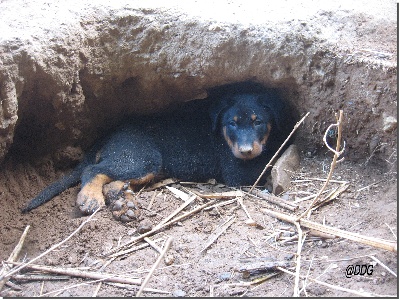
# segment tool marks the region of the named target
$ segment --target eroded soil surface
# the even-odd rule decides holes
[[[289,270],[294,271],[297,246],[296,226],[277,220],[264,213],[261,209],[266,208],[286,213],[291,212],[264,200],[245,195],[243,202],[253,220],[261,226],[251,226],[246,223],[248,217],[237,201],[227,205],[194,214],[150,237],[161,248],[169,236],[173,238],[173,243],[167,255],[167,261],[162,261],[152,276],[147,287],[158,291],[144,291],[142,296],[162,297],[169,296],[205,297],[211,295],[221,297],[243,296],[260,297],[289,297],[293,295],[294,277],[288,274],[280,273],[261,283],[249,285],[257,275],[245,276],[238,270],[251,264],[266,261],[284,261]],[[32,225],[19,257],[20,261],[32,259],[67,237],[88,217],[80,214],[75,202],[79,187],[69,189],[48,203],[25,215],[20,214],[20,209],[45,186],[62,176],[62,172],[55,170],[51,162],[42,161],[36,165],[17,163],[8,158],[0,173],[0,194],[2,205],[0,216],[1,229],[0,260],[6,260],[16,245],[26,225]],[[359,162],[344,161],[337,166],[332,179],[349,182],[349,187],[330,203],[316,210],[309,219],[337,228],[369,236],[395,241],[397,234],[397,178],[395,162],[387,168],[378,167],[373,158]],[[382,295],[397,295],[397,277],[368,257],[372,255],[397,274],[397,254],[344,239],[323,239],[307,234],[301,253],[301,274],[340,287]],[[80,231],[64,244],[35,262],[35,264],[117,274],[144,279],[159,255],[152,247],[146,247],[112,260],[103,255],[139,235],[137,222],[122,223],[114,219],[110,210],[106,208],[97,213]],[[1,296],[32,296],[89,297],[95,294],[100,297],[134,297],[140,286],[95,281],[91,279],[72,277],[66,280],[34,281],[11,280],[17,287],[4,286]],[[312,178],[326,178],[332,157],[327,153],[324,157],[302,157],[300,169],[294,174],[291,191],[283,196],[289,202],[317,192],[324,182]],[[144,190],[137,198],[142,207],[150,208],[141,210],[142,222],[156,225],[184,202],[174,196],[164,187],[150,191]],[[300,279],[300,289],[306,284],[300,295],[329,297],[356,296],[352,294]],[[184,188],[202,193],[229,191],[229,188],[216,184],[189,184],[180,183],[170,185],[185,192]],[[346,278],[345,271],[349,264],[373,264],[373,274]],[[233,216],[234,221],[208,248],[202,251],[212,233]],[[184,213],[212,200],[197,199],[184,210]],[[299,212],[305,210],[311,199],[299,203]],[[341,183],[331,182],[327,189],[339,187]],[[19,273],[27,275],[33,272],[26,270]],[[131,247],[147,243],[141,241]]]

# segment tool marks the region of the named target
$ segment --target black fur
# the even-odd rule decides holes
[[[207,108],[206,101],[188,103],[188,109],[183,109],[170,115],[137,118],[124,123],[110,135],[96,144],[87,154],[83,162],[78,165],[71,174],[66,176],[49,186],[30,202],[23,212],[27,212],[48,201],[69,187],[77,184],[80,180],[83,188],[98,174],[104,174],[113,179],[125,181],[142,178],[149,174],[155,174],[156,178],[169,176],[188,181],[203,181],[213,178],[230,186],[252,185],[265,166],[292,129],[294,121],[285,105],[274,90],[256,90],[244,91],[228,89],[224,92],[211,92],[211,106]],[[262,146],[260,154],[253,158],[250,145]],[[262,140],[271,128],[265,145],[261,145]],[[235,156],[232,149],[236,149],[239,157]],[[227,142],[227,137],[231,143],[231,148]]]

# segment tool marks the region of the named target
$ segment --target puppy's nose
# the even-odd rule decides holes
[[[249,145],[245,145],[247,146],[243,146],[239,147],[239,149],[240,153],[244,155],[248,155],[252,153],[253,149],[253,147]]]

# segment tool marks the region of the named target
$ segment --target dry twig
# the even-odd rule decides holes
[[[310,205],[297,219],[298,220],[299,220],[308,214],[309,212],[314,206],[316,204],[322,193],[326,188],[333,174],[333,172],[339,157],[344,151],[345,150],[344,146],[340,151],[342,136],[343,114],[342,110],[339,111],[339,116],[336,124],[331,124],[327,129],[324,136],[324,142],[330,151],[331,150],[334,154],[329,173],[327,178],[323,186],[318,193]],[[328,134],[330,129],[335,126],[337,127],[337,139],[336,148],[335,150],[330,147],[326,140]]]
[[[58,275],[54,276],[49,275],[33,274],[16,274],[11,277],[13,280],[25,282],[23,281],[50,281],[63,280],[67,280],[71,278],[68,276],[62,276]]]
[[[208,207],[204,209],[206,211],[211,210],[211,209],[219,207],[224,206],[237,202],[237,201],[236,197],[235,199],[232,199],[224,201]]]
[[[296,222],[294,223],[297,229],[298,235],[298,246],[296,254],[296,269],[295,276],[294,291],[293,296],[295,297],[299,297],[299,287],[300,275],[301,257],[301,253],[303,242],[303,236],[301,228],[299,222]],[[305,240],[305,235],[304,238]]]
[[[316,279],[307,276],[307,280],[311,281],[318,284],[322,285],[335,290],[338,290],[346,292],[362,297],[389,297],[391,298],[395,296],[387,295],[379,295],[371,293],[366,292],[362,292],[350,289],[345,288],[338,286],[326,283]],[[281,267],[277,267],[277,269],[289,274],[295,276],[295,273],[292,272]],[[305,278],[305,276],[300,276],[301,278]]]
[[[302,219],[298,220],[295,216],[292,216],[278,212],[273,211],[268,209],[262,209],[263,212],[268,214],[281,220],[289,222],[293,224],[299,222],[301,226],[319,231],[324,233],[333,235],[337,237],[341,237],[378,248],[388,250],[393,252],[397,252],[397,243],[390,241],[385,240],[366,236],[351,232],[320,224],[306,219]]]
[[[260,191],[259,189],[255,188],[251,191],[250,192],[250,188],[242,188],[246,193],[247,194],[254,197],[254,196],[259,197],[270,202],[292,211],[294,211],[299,207],[295,204],[278,197],[271,194],[266,194]]]
[[[160,228],[167,222],[175,216],[185,208],[196,199],[197,196],[195,195],[193,195],[186,199],[184,203],[180,206],[173,212],[167,217],[163,220],[157,225],[156,224],[155,228]]]
[[[169,237],[163,249],[158,258],[154,264],[146,277],[143,282],[139,290],[136,295],[136,297],[140,297],[142,293],[150,279],[155,270],[156,269],[166,253],[169,249],[171,245],[173,238],[171,237]]]
[[[120,256],[129,254],[138,250],[140,250],[150,246],[148,243],[145,243],[136,247],[130,248],[126,250],[118,252],[112,255],[108,255],[112,258],[110,260],[114,259]],[[153,242],[155,242],[160,240],[162,239],[158,239]]]
[[[43,257],[52,251],[65,243],[81,230],[84,225],[90,221],[94,216],[102,207],[98,207],[93,213],[93,214],[88,217],[85,221],[81,223],[81,225],[66,238],[60,242],[54,245],[44,252],[38,256],[34,258],[28,262],[20,265],[5,275],[0,278],[8,278],[19,271],[23,269],[34,262],[35,261]]]
[[[384,268],[390,273],[397,278],[397,274],[394,272],[388,267],[379,260],[374,256],[372,255],[367,256],[370,257],[372,259]]]
[[[130,246],[138,242],[144,238],[152,235],[158,232],[162,229],[167,227],[187,217],[194,214],[215,203],[215,201],[211,201],[209,202],[204,204],[172,220],[168,222],[163,224],[158,228],[154,228],[151,230],[143,234],[132,239],[123,245],[119,247],[115,248],[104,254],[104,256],[112,256],[114,257],[120,255],[126,254],[126,251],[122,251],[118,253],[115,253]]]
[[[97,295],[102,285],[102,281],[100,282],[99,283],[96,287],[92,295],[92,297],[97,297]]]
[[[235,220],[236,218],[233,216],[232,216],[226,221],[210,235],[205,246],[201,249],[200,253],[204,251],[205,250],[217,240],[219,236],[229,228]]]
[[[21,236],[19,241],[10,255],[8,259],[8,261],[13,262],[15,262],[17,259],[21,250],[27,235],[30,228],[30,225],[27,225],[24,231]],[[0,275],[2,275],[2,278],[0,282],[0,290],[1,290],[6,282],[7,282],[10,275],[5,276],[3,277],[9,269],[8,265],[6,264],[5,264],[2,269]]]
[[[122,283],[133,284],[137,285],[141,284],[141,279],[136,278],[124,277],[119,275],[108,273],[103,273],[88,271],[84,271],[74,268],[50,267],[51,266],[36,265],[30,264],[26,266],[24,264],[14,263],[12,264],[25,266],[26,268],[39,271],[59,274],[71,276],[76,277],[89,278],[93,279],[113,282]]]
[[[272,165],[272,163],[279,154],[282,149],[286,144],[292,136],[297,129],[305,119],[310,113],[308,112],[301,120],[296,123],[291,132],[279,148],[274,155],[270,160],[261,173],[252,187],[251,187],[249,192],[251,193],[262,177],[265,173],[268,168]]]
[[[231,191],[218,193],[204,194],[199,193],[194,191],[192,191],[194,194],[202,198],[207,199],[226,199],[238,197],[242,197],[243,196],[243,192],[241,191]]]

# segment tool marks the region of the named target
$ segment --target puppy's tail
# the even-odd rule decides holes
[[[68,188],[73,186],[79,183],[83,170],[89,165],[94,163],[95,158],[94,158],[92,153],[88,153],[84,160],[76,166],[74,170],[69,174],[45,188],[41,193],[30,201],[26,207],[22,209],[22,213],[26,213],[34,209],[47,202]]]

